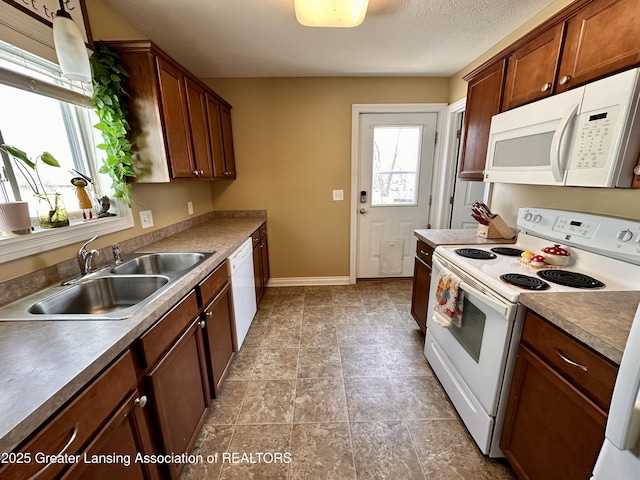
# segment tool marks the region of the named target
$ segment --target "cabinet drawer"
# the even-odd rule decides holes
[[[255,248],[260,242],[261,235],[260,232],[260,228],[254,232],[253,233],[251,237],[252,239],[252,246]]]
[[[267,234],[267,226],[266,221],[259,229],[260,234],[260,238],[263,239]]]
[[[200,296],[203,306],[208,304],[220,291],[224,286],[228,279],[228,270],[226,261],[220,265],[205,279],[199,284]]]
[[[8,480],[29,478],[38,472],[43,471],[37,478],[41,480],[59,478],[60,473],[69,466],[65,463],[43,463],[42,454],[50,455],[63,454],[77,454],[87,442],[136,386],[136,371],[131,352],[127,351],[93,383],[77,396],[75,400],[56,416],[19,451],[32,456],[29,464],[10,464],[0,470],[0,478]]]
[[[618,369],[615,365],[591,350],[556,327],[529,311],[527,313],[522,338],[522,342],[527,344],[548,363],[595,403],[606,412],[608,412],[614,385]]]
[[[424,262],[430,267],[432,266],[432,259],[434,248],[430,246],[424,242],[418,240],[416,248],[416,256]]]
[[[199,310],[195,290],[184,298],[157,322],[153,327],[140,337],[139,343],[146,369],[153,366],[164,352],[168,349],[198,314]]]

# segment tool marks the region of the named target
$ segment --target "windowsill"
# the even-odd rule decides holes
[[[79,222],[66,227],[37,230],[30,234],[10,237],[4,237],[0,239],[0,263],[1,263],[56,249],[91,238],[95,235],[106,235],[135,226],[130,208],[120,208],[122,214],[116,217],[105,218],[84,222]]]

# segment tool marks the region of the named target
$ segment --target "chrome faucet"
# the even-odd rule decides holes
[[[114,243],[113,245],[112,243],[112,249],[115,262],[116,265],[119,265],[123,262],[121,256],[120,248],[118,243]]]
[[[86,246],[91,242],[97,239],[99,235],[96,235],[82,245],[78,252],[78,260],[80,268],[81,274],[85,275],[93,272],[93,259],[99,255],[99,251],[94,249],[87,251]]]

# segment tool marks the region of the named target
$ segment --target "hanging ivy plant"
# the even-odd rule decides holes
[[[127,138],[130,127],[126,119],[127,111],[123,100],[128,96],[123,86],[128,74],[121,64],[118,54],[99,42],[96,42],[96,49],[90,59],[93,72],[93,102],[95,110],[100,120],[94,127],[101,132],[104,142],[96,147],[106,152],[107,157],[103,159],[103,164],[98,172],[110,175],[115,197],[124,199],[131,208],[131,184],[126,180],[136,176],[132,168],[131,145]]]

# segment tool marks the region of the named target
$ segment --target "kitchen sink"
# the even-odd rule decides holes
[[[186,271],[190,269],[199,263],[205,258],[205,254],[201,253],[165,252],[161,253],[148,253],[134,258],[113,268],[110,272],[117,274],[166,275],[170,275]]]
[[[29,313],[49,315],[56,314],[80,314],[101,315],[126,309],[138,304],[167,284],[170,278],[164,276],[111,276],[87,280],[72,286],[65,290],[35,303],[28,309]]]
[[[123,320],[131,317],[159,298],[178,280],[216,252],[162,252],[160,253],[139,253],[123,263],[114,267],[107,267],[61,285],[52,286],[0,308],[0,321],[54,321],[58,320],[79,321]]]

